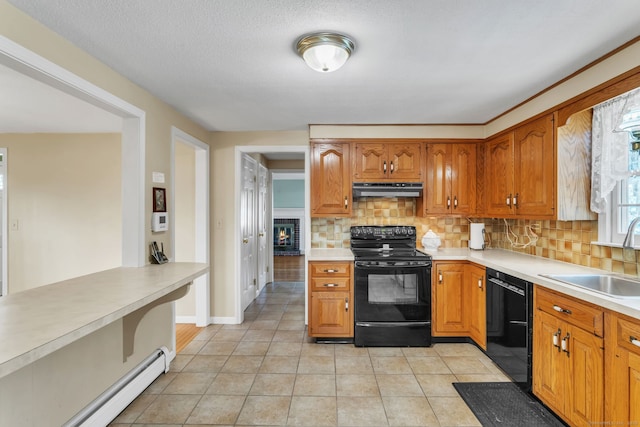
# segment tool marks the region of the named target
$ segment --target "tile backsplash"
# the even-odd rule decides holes
[[[640,251],[596,245],[590,242],[597,241],[597,221],[562,221],[515,219],[480,219],[474,218],[472,222],[484,222],[488,246],[601,269],[611,272],[638,275],[639,271]],[[470,219],[462,217],[415,217],[415,199],[401,198],[361,198],[354,201],[352,218],[311,218],[311,248],[334,248],[349,247],[350,241],[349,231],[352,225],[411,225],[416,226],[418,241],[430,228],[440,237],[444,248],[459,248],[468,247]]]

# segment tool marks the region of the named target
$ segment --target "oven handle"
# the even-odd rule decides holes
[[[400,261],[399,263],[395,264],[371,264],[366,261],[356,261],[354,266],[361,268],[395,268],[399,267],[404,269],[405,268],[418,268],[431,267],[431,262],[421,262],[415,263],[410,265],[404,264]]]
[[[507,283],[495,278],[489,278],[488,281],[505,289],[515,293],[521,296],[525,296],[525,290],[522,289],[514,285],[510,284]]]
[[[356,322],[355,325],[362,327],[386,327],[390,328],[395,327],[418,326],[427,326],[431,325],[431,322],[427,321],[425,322]]]

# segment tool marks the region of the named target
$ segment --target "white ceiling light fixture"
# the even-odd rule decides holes
[[[320,32],[303,36],[297,42],[296,47],[298,54],[302,57],[309,67],[316,71],[325,73],[335,71],[344,65],[352,53],[355,47],[354,42],[348,37],[341,34],[326,32]]]

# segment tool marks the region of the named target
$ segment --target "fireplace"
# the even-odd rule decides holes
[[[274,255],[300,255],[300,221],[296,218],[279,218],[274,220],[273,245],[274,251]]]

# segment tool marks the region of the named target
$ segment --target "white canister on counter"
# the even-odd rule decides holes
[[[483,250],[485,246],[485,227],[484,223],[470,223],[470,229],[469,248],[475,250]]]
[[[423,248],[427,250],[437,250],[441,244],[441,240],[430,228],[427,233],[423,237],[421,241]]]

